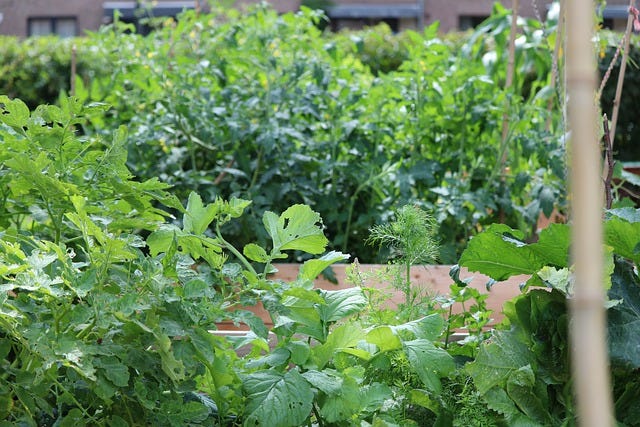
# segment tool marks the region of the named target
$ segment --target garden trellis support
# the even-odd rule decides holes
[[[597,80],[595,59],[592,41],[594,26],[593,11],[595,6],[593,2],[587,3],[580,0],[568,0],[566,16],[567,28],[567,61],[568,113],[571,136],[570,153],[571,163],[572,247],[575,270],[575,296],[570,302],[571,323],[570,328],[570,339],[572,347],[572,365],[579,425],[598,427],[612,426],[614,422],[608,364],[603,284],[602,215],[603,202],[597,125],[598,121],[594,98]]]

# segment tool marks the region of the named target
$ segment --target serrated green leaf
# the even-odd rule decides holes
[[[203,234],[214,219],[217,213],[215,204],[204,205],[199,194],[191,192],[189,196],[185,214],[183,218],[183,228],[184,232],[198,235]]]
[[[341,392],[343,381],[342,377],[336,372],[326,369],[322,371],[312,370],[305,371],[302,375],[311,385],[324,393],[328,395],[337,394]]]
[[[114,357],[101,357],[95,359],[95,366],[103,369],[104,376],[108,379],[115,385],[118,387],[125,387],[128,385],[129,377],[129,372],[127,367],[121,361]]]
[[[455,369],[455,364],[453,359],[445,350],[436,347],[430,340],[418,339],[417,340],[407,341],[403,343],[404,350],[407,357],[411,364],[412,369],[416,372],[427,389],[437,394],[441,391],[442,387],[440,378],[445,377]]]
[[[568,267],[569,263],[569,249],[571,242],[571,228],[566,224],[550,224],[550,225],[541,231],[538,241],[527,246],[542,259],[544,264],[561,268]]]
[[[333,291],[321,290],[321,294],[327,304],[318,307],[321,319],[326,323],[340,320],[357,313],[363,310],[367,304],[367,300],[361,289],[356,287]]]
[[[482,395],[494,387],[506,387],[506,381],[512,373],[521,368],[535,362],[535,358],[533,354],[524,342],[518,339],[516,335],[507,331],[496,330],[491,340],[480,347],[478,354],[473,362],[467,364],[465,369],[471,375],[478,390]]]
[[[299,250],[311,254],[319,254],[324,252],[328,241],[324,235],[319,224],[321,220],[319,214],[311,210],[310,206],[297,204],[290,207],[278,217],[277,215],[272,212],[267,211],[263,216],[263,223],[267,231],[273,242],[273,251],[275,254],[285,250]]]
[[[470,271],[479,272],[499,281],[505,280],[514,275],[525,274],[533,274],[544,265],[543,261],[521,241],[516,239],[522,237],[521,233],[503,224],[493,224],[483,232],[472,238],[461,256],[459,263]]]
[[[329,395],[322,403],[320,410],[321,417],[325,422],[334,423],[344,420],[348,420],[361,409],[361,401],[360,387],[356,382],[354,378],[348,376],[343,379],[342,387],[339,393]]]
[[[243,388],[246,394],[246,417],[244,421],[244,426],[267,426],[296,427],[302,425],[310,414],[313,398],[313,393],[308,382],[295,369],[283,374],[272,370],[260,371],[246,377],[243,382]]]
[[[2,95],[0,98],[0,121],[14,128],[22,128],[27,125],[30,114],[29,108],[27,106],[22,100],[18,99],[11,100],[8,96]]]

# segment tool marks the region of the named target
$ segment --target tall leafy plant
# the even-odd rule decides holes
[[[527,244],[521,240],[523,235],[514,229],[501,225],[492,226],[472,240],[460,259],[460,265],[487,275],[498,281],[520,274],[531,275],[522,287],[532,289],[527,293],[506,304],[504,309],[506,321],[490,340],[483,344],[476,359],[466,368],[489,407],[503,414],[511,423],[532,422],[543,425],[562,425],[573,422],[575,416],[572,401],[567,334],[568,322],[566,303],[573,295],[573,272],[568,256],[570,226],[555,224],[543,231],[538,242]],[[608,293],[608,346],[615,386],[614,391],[616,418],[621,421],[630,419],[634,411],[629,404],[627,393],[636,388],[638,363],[628,348],[638,340],[633,328],[638,279],[635,266],[640,260],[635,250],[640,223],[637,209],[625,207],[608,210],[604,224],[606,249],[605,275],[601,280]],[[546,290],[534,289],[536,287],[550,288]]]

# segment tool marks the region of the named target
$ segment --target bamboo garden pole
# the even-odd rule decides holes
[[[605,427],[613,425],[611,389],[606,341],[606,325],[604,306],[602,232],[602,210],[603,206],[599,144],[596,127],[599,122],[594,98],[597,80],[594,50],[592,43],[594,26],[593,13],[596,4],[579,0],[567,0],[566,20],[567,24],[567,59],[568,117],[571,134],[570,140],[571,178],[572,254],[575,267],[575,293],[570,302],[570,336],[573,380],[579,425],[590,427]]]

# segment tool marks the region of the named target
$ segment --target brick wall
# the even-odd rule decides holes
[[[38,17],[75,17],[77,21],[77,30],[78,34],[82,34],[83,29],[88,29],[95,30],[102,24],[102,0],[0,0],[0,11],[3,15],[3,19],[0,23],[0,34],[11,34],[26,37],[28,34],[28,19]]]
[[[23,37],[28,36],[28,17],[76,17],[77,21],[78,33],[82,34],[83,29],[96,30],[103,21],[103,0],[0,0],[0,13],[4,16],[0,25],[0,34],[14,34]],[[449,31],[459,28],[460,16],[477,17],[489,16],[494,0],[424,0],[425,20],[426,25],[439,20],[441,31]],[[520,15],[533,17],[546,15],[548,0],[520,0]],[[369,5],[417,4],[412,0],[334,0],[334,5],[371,4]],[[301,0],[270,0],[279,13],[298,9]],[[606,5],[623,7],[629,2],[626,0],[609,0]],[[236,4],[240,6],[256,2],[259,0],[237,0]],[[502,3],[509,9],[512,4],[512,0],[503,0]],[[402,28],[406,28],[407,24],[403,21]],[[623,24],[626,19],[619,19]],[[158,0],[161,2],[170,0]],[[203,5],[207,1],[202,0]]]

